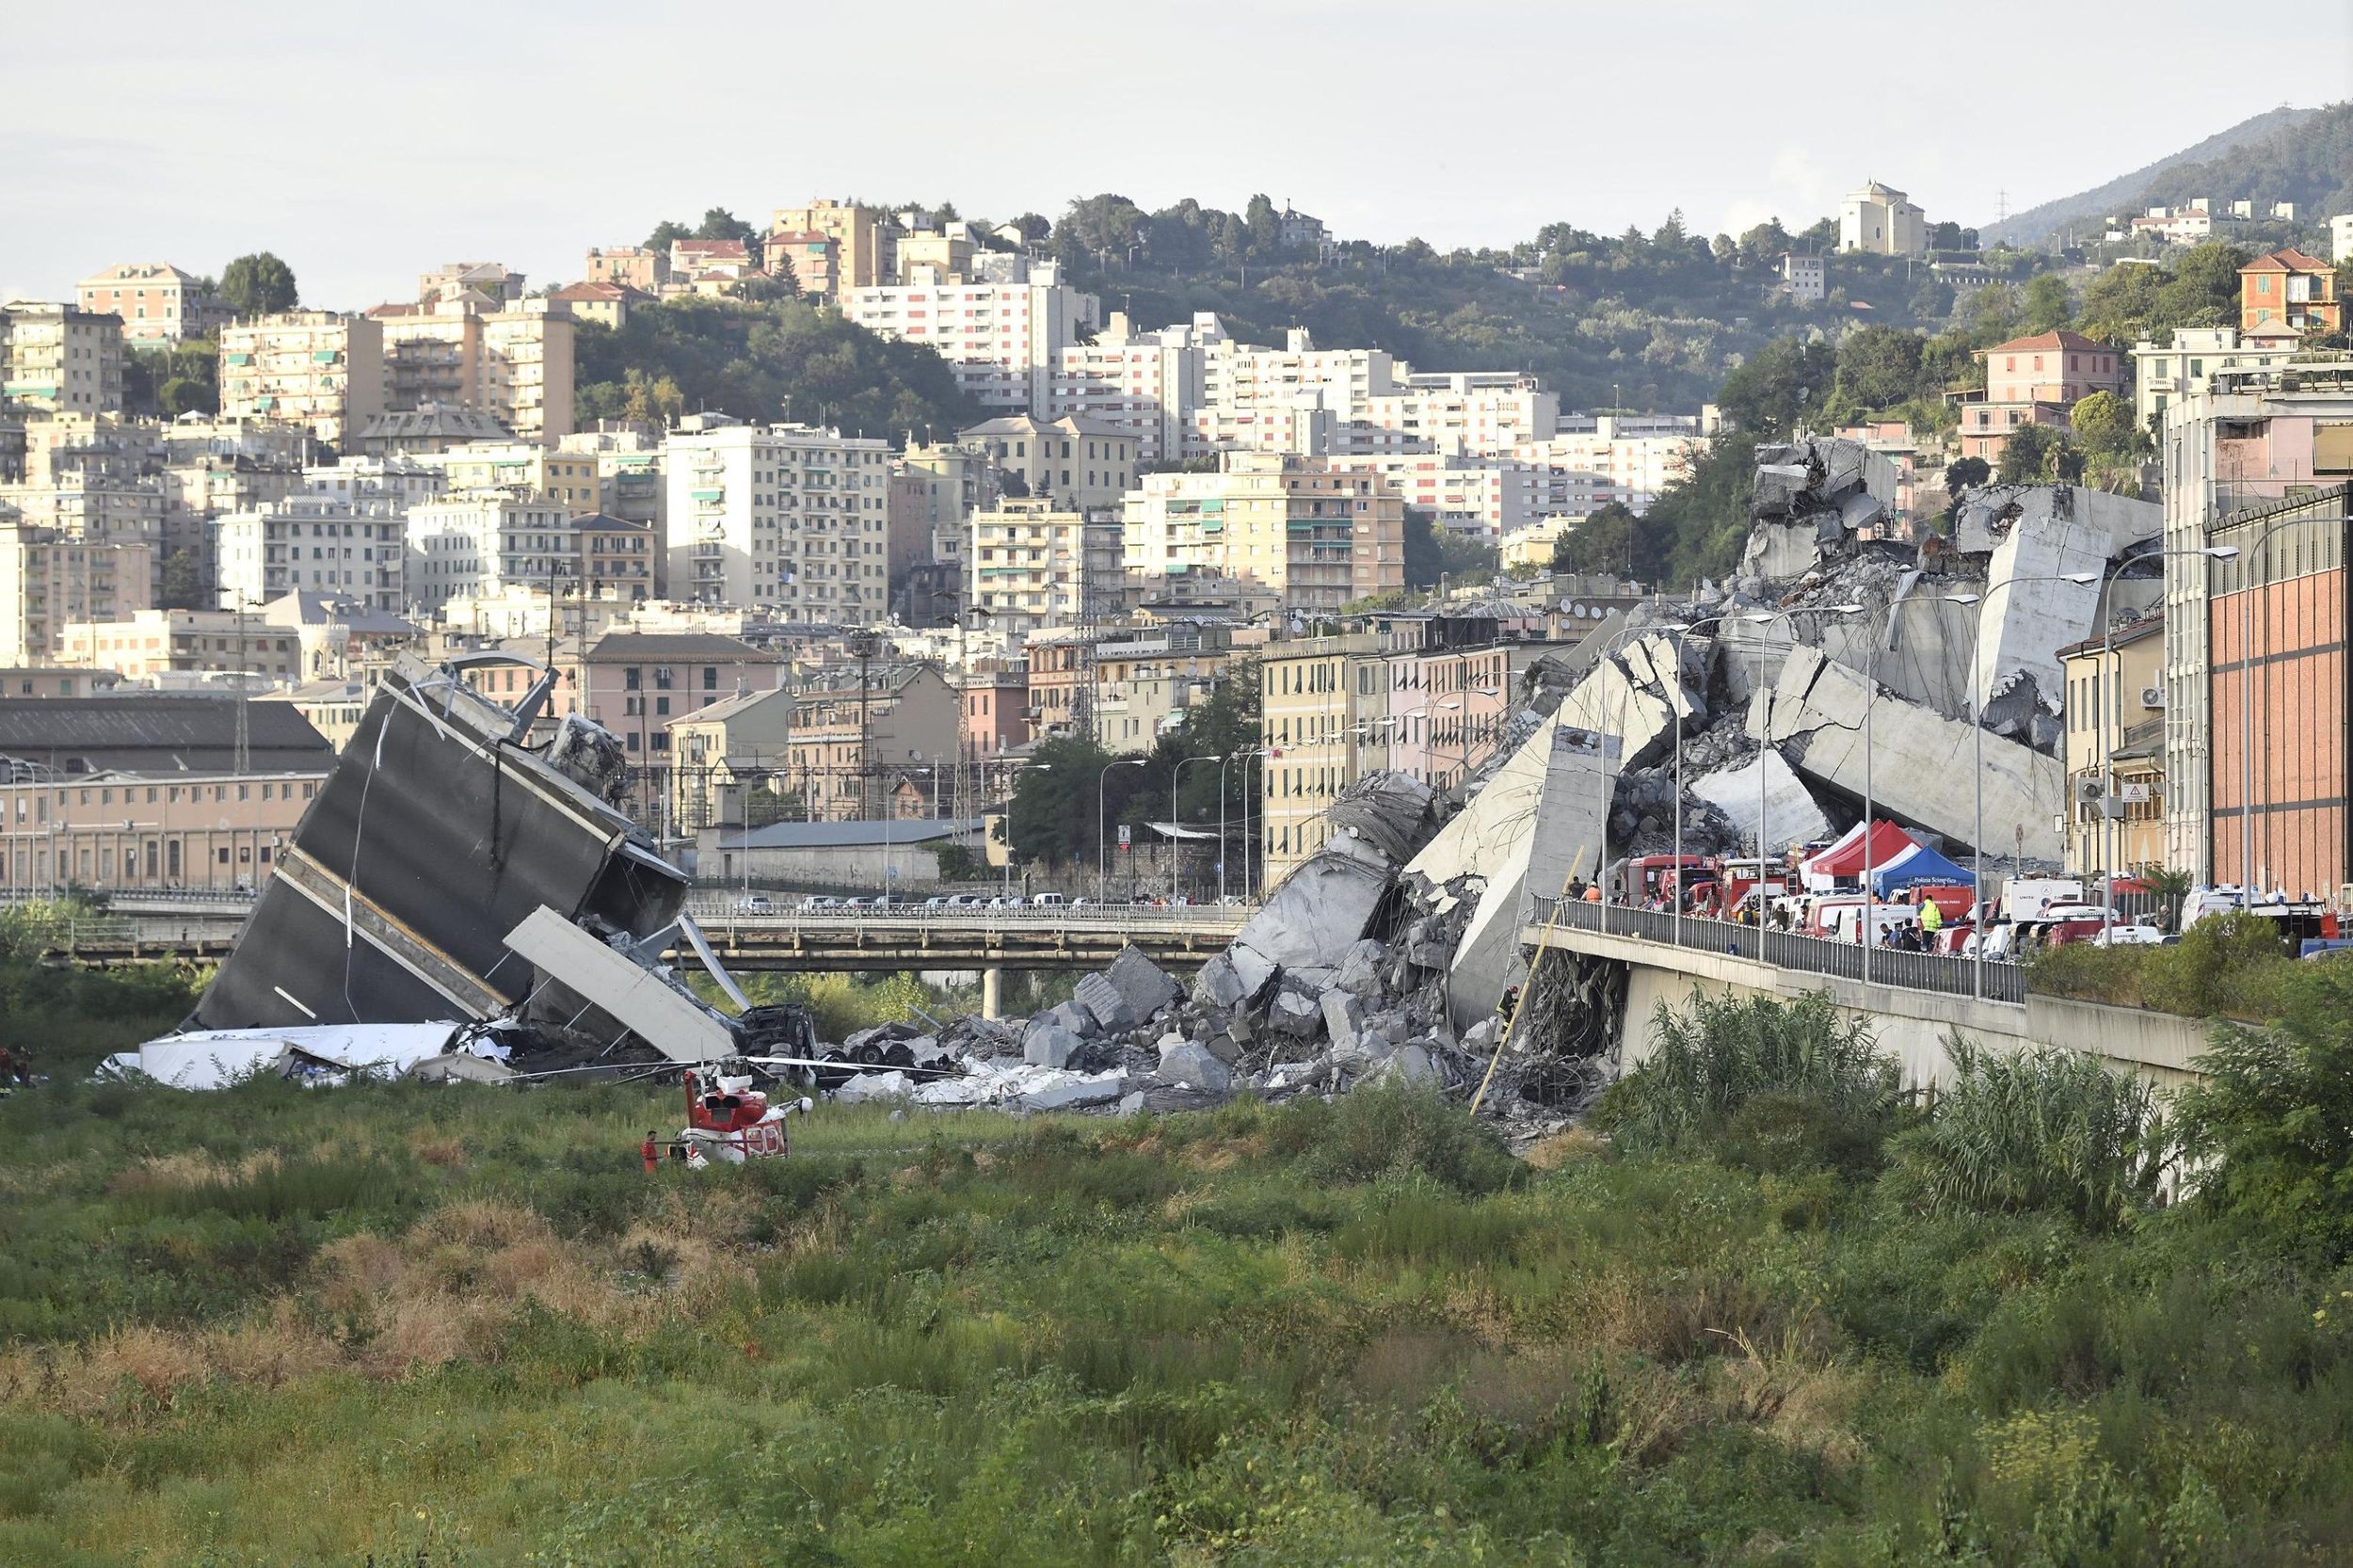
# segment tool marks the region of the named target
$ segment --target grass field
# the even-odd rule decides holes
[[[1916,1179],[1937,1149],[1837,1053],[1796,1049],[1742,1105],[1720,1082],[1697,1148],[1651,1107],[1618,1108],[1622,1148],[1579,1132],[1513,1160],[1450,1106],[1399,1094],[1124,1122],[923,1117],[821,1106],[789,1160],[700,1176],[638,1168],[636,1141],[679,1120],[674,1091],[391,1086],[306,1092],[264,1082],[208,1096],[65,1083],[0,1105],[0,1564],[540,1564],[1568,1563],[1941,1564],[2345,1563],[2353,1553],[2353,1274],[2201,1213],[2067,1198],[1968,1206]],[[1804,1106],[1833,1103],[1865,1134],[1823,1137]],[[1836,1094],[1805,1101],[1807,1073],[1850,1075]]]

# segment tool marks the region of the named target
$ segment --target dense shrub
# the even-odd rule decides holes
[[[2184,1089],[2178,1102],[2199,1202],[2291,1244],[2340,1259],[2353,1252],[2353,965],[2340,961],[2299,967],[2281,988],[2281,1018],[2260,1031],[2223,1027],[2198,1064],[2204,1080]]]
[[[2235,913],[2198,921],[2173,945],[2106,948],[2073,942],[2039,951],[2027,960],[2028,983],[2037,992],[2119,1006],[2144,1007],[2194,1017],[2229,1016],[2253,1020],[2275,1016],[2294,961],[2285,954],[2275,923],[2254,915]]]
[[[1785,1170],[1833,1164],[1852,1167],[1869,1163],[1900,1110],[1898,1064],[1878,1050],[1866,1024],[1847,1018],[1820,993],[1785,1003],[1771,998],[1722,999],[1695,992],[1682,1016],[1660,1003],[1652,1025],[1658,1040],[1650,1057],[1605,1094],[1597,1118],[1623,1149],[1642,1154],[1686,1147],[1727,1154],[1762,1168]]]
[[[1938,1092],[1930,1117],[1898,1136],[1891,1182],[1924,1208],[1947,1213],[2058,1208],[2095,1227],[2113,1225],[2151,1206],[2169,1160],[2169,1137],[2153,1086],[2145,1080],[2108,1070],[2091,1056],[2053,1048],[1996,1055],[1957,1038],[1949,1044],[1955,1070],[1951,1084]]]
[[[1474,1121],[1464,1108],[1433,1089],[1392,1081],[1357,1088],[1333,1107],[1315,1100],[1292,1102],[1279,1120],[1294,1119],[1308,1130],[1302,1164],[1312,1173],[1343,1181],[1364,1181],[1385,1176],[1418,1176],[1472,1195],[1497,1192],[1521,1178],[1525,1173],[1491,1129]]]

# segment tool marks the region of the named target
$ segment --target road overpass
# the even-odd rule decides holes
[[[2209,1022],[2139,1009],[2105,1006],[2030,992],[2019,966],[1989,961],[1982,969],[1970,958],[1877,950],[1871,955],[1872,979],[1862,980],[1862,947],[1725,922],[1605,904],[1538,898],[1521,936],[1532,955],[1547,951],[1625,966],[1627,977],[1621,1051],[1625,1066],[1636,1065],[1655,1048],[1658,1008],[1681,1009],[1695,989],[1714,995],[1794,997],[1822,991],[1844,1012],[1867,1021],[1879,1045],[1900,1060],[1907,1083],[1922,1085],[1950,1080],[1952,1039],[1957,1036],[1998,1051],[2045,1045],[2089,1053],[2167,1086],[2198,1076],[2193,1063],[2211,1042]]]

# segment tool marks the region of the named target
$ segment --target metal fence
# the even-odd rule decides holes
[[[1864,980],[1865,949],[1858,944],[1685,915],[1678,925],[1673,913],[1600,903],[1537,898],[1531,920],[1539,927],[1553,921],[1571,928],[1736,956],[1801,972]],[[1878,948],[1869,952],[1870,982],[1900,988],[1967,997],[1979,995],[1980,967],[1974,958]],[[1982,995],[1989,1000],[2024,1004],[2027,989],[2024,971],[2016,965],[1989,958],[1982,967]]]

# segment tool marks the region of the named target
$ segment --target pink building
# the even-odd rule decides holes
[[[2126,384],[2121,354],[2073,331],[2057,330],[2010,341],[1982,352],[1988,381],[1985,401],[1994,404],[2056,403],[2069,407],[2096,392],[2123,392]]]

